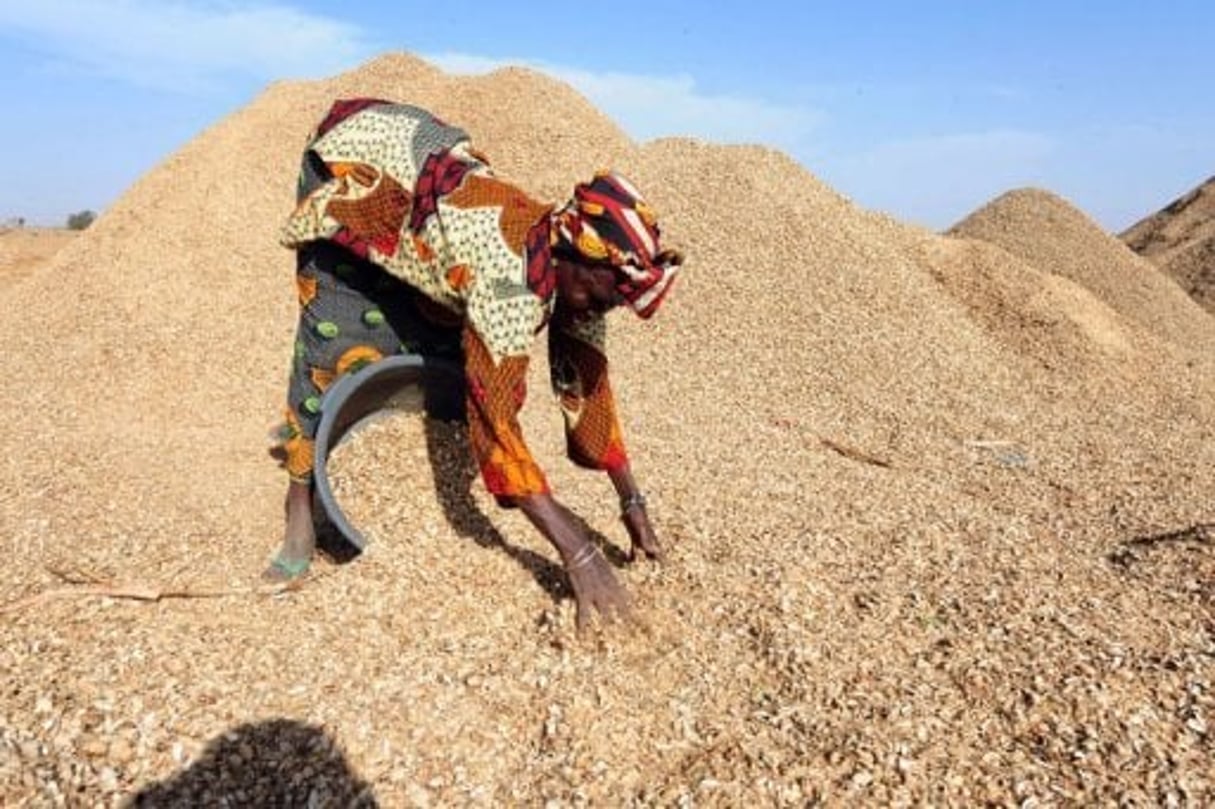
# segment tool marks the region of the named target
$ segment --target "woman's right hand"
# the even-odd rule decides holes
[[[550,494],[520,498],[519,506],[529,519],[559,552],[573,589],[577,609],[576,620],[578,631],[582,632],[589,626],[594,615],[608,622],[631,618],[631,610],[627,592],[618,581],[609,562],[581,528],[573,514],[558,503]]]

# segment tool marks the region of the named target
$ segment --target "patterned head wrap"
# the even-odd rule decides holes
[[[671,286],[683,258],[676,250],[660,250],[659,241],[660,234],[655,214],[633,185],[618,173],[601,170],[589,183],[576,185],[573,199],[563,208],[555,212],[551,237],[553,252],[559,256],[564,254],[584,263],[610,265],[617,275],[617,290],[637,315],[646,320],[656,311]]]

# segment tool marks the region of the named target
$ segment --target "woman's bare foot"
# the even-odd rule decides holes
[[[264,580],[280,582],[297,578],[307,572],[316,546],[316,537],[312,514],[312,490],[310,484],[292,481],[289,485],[285,503],[286,523],[283,543],[274,559],[262,575]]]

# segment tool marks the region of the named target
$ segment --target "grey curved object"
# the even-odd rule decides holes
[[[429,416],[447,421],[465,420],[464,370],[453,361],[407,354],[385,358],[357,371],[343,375],[326,391],[321,403],[321,417],[315,438],[313,473],[314,491],[325,516],[349,543],[361,551],[366,545],[366,539],[346,518],[335,498],[327,473],[328,456],[347,434],[382,408],[394,396],[410,386],[421,386],[423,393],[423,407]]]

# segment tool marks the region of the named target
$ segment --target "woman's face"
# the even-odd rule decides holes
[[[556,264],[558,279],[557,288],[560,304],[573,315],[586,315],[592,313],[604,313],[623,302],[623,298],[616,288],[616,273],[610,267],[584,264],[558,258]]]

